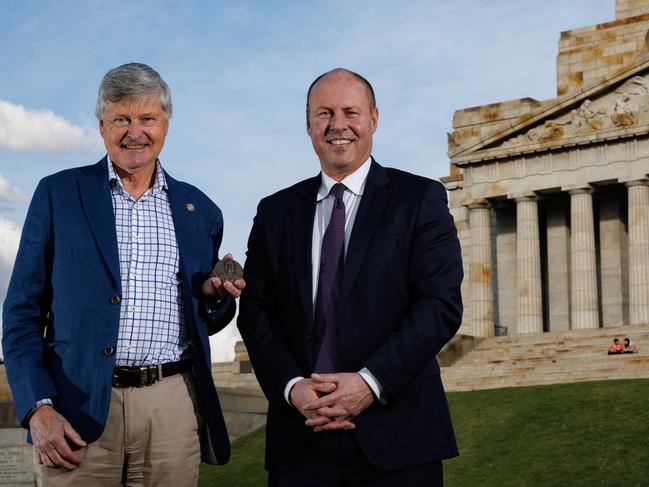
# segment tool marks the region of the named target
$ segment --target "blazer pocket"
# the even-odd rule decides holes
[[[45,342],[45,346],[49,348],[64,348],[68,346],[72,343],[72,340],[62,340],[56,339],[58,340],[50,340]]]
[[[403,226],[399,224],[389,225],[378,230],[376,239],[380,240],[385,239],[390,237],[401,236],[403,232]]]

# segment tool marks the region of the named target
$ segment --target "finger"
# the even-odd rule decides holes
[[[321,426],[316,426],[314,429],[315,432],[331,431],[336,430],[348,430],[355,429],[355,425],[349,421],[344,420],[342,421],[333,421],[325,425]]]
[[[326,382],[337,383],[341,381],[341,379],[340,375],[336,374],[323,374],[313,373],[311,376],[312,380],[319,383]]]
[[[80,447],[86,447],[87,443],[83,440],[76,430],[69,424],[64,425],[64,433],[66,437],[70,440],[76,445]]]
[[[241,279],[236,279],[233,283],[239,290],[243,290],[246,286],[246,284],[245,280],[240,278]]]
[[[43,453],[39,453],[38,456],[39,465],[40,464],[51,468],[55,466],[53,464],[47,455]]]
[[[233,260],[233,257],[231,253],[228,253],[224,255],[223,260]]]
[[[51,448],[47,450],[47,455],[51,460],[55,467],[61,467],[65,468],[69,470],[73,470],[77,465],[73,464],[65,459],[63,457],[55,448]]]
[[[69,465],[75,464],[75,466],[81,463],[81,458],[75,453],[71,449],[67,442],[63,438],[63,440],[56,443],[52,448],[61,459]],[[56,457],[52,457],[48,449],[48,453],[52,459],[56,461],[56,463],[65,467],[65,468],[69,468],[69,466],[59,462]]]
[[[314,416],[316,417],[308,418],[305,422],[305,424],[310,427],[321,426],[331,422],[331,419],[321,416]]]
[[[241,292],[238,288],[234,286],[232,282],[228,281],[226,281],[223,285],[224,289],[231,295],[235,298],[237,298],[240,296]]]
[[[221,287],[222,287],[222,283],[220,278],[215,276],[211,277],[211,282],[214,288],[217,290]]]
[[[330,383],[312,383],[311,388],[317,392],[328,393],[334,392],[336,388],[336,384]]]
[[[346,418],[349,414],[349,412],[343,408],[339,406],[332,407],[325,407],[315,410],[321,416],[325,416],[325,417],[334,419],[337,418]]]
[[[309,410],[316,410],[324,407],[331,406],[337,402],[339,398],[340,394],[336,392],[333,392],[305,405],[304,409]]]

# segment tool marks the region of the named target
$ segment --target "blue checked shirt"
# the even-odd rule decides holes
[[[112,162],[108,158],[108,172],[114,212],[120,268],[122,295],[116,356],[116,364],[142,366],[177,361],[188,348],[190,343],[184,317],[178,247],[165,178],[159,160],[156,164],[155,183],[136,201],[125,190],[121,180],[115,171]]]

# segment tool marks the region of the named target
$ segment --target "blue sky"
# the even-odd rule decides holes
[[[306,90],[316,76],[339,65],[363,73],[374,85],[381,117],[372,152],[379,162],[437,179],[449,173],[445,134],[452,130],[452,115],[456,109],[524,97],[543,99],[555,97],[557,45],[561,31],[614,20],[614,0],[533,0],[339,1],[154,1],[123,2],[58,0],[54,1],[2,2],[0,20],[0,300],[4,295],[29,198],[41,177],[65,168],[93,163],[104,155],[93,113],[98,83],[108,69],[130,61],[144,62],[157,69],[171,87],[175,111],[161,159],[165,168],[174,176],[199,186],[222,208],[226,219],[223,249],[243,261],[248,233],[259,199],[319,171],[319,166],[305,131],[304,110]],[[232,357],[233,327],[215,341],[215,361]]]

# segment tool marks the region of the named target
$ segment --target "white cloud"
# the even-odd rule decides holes
[[[93,131],[76,126],[49,110],[29,110],[22,106],[0,99],[0,148],[18,151],[33,151],[49,153],[65,153],[96,146],[99,141],[98,135]]]
[[[18,247],[20,236],[20,231],[17,225],[10,221],[0,216],[0,303],[4,301],[8,284]]]
[[[27,203],[28,199],[21,191],[21,190],[11,185],[9,181],[0,174],[0,202],[19,203]]]

